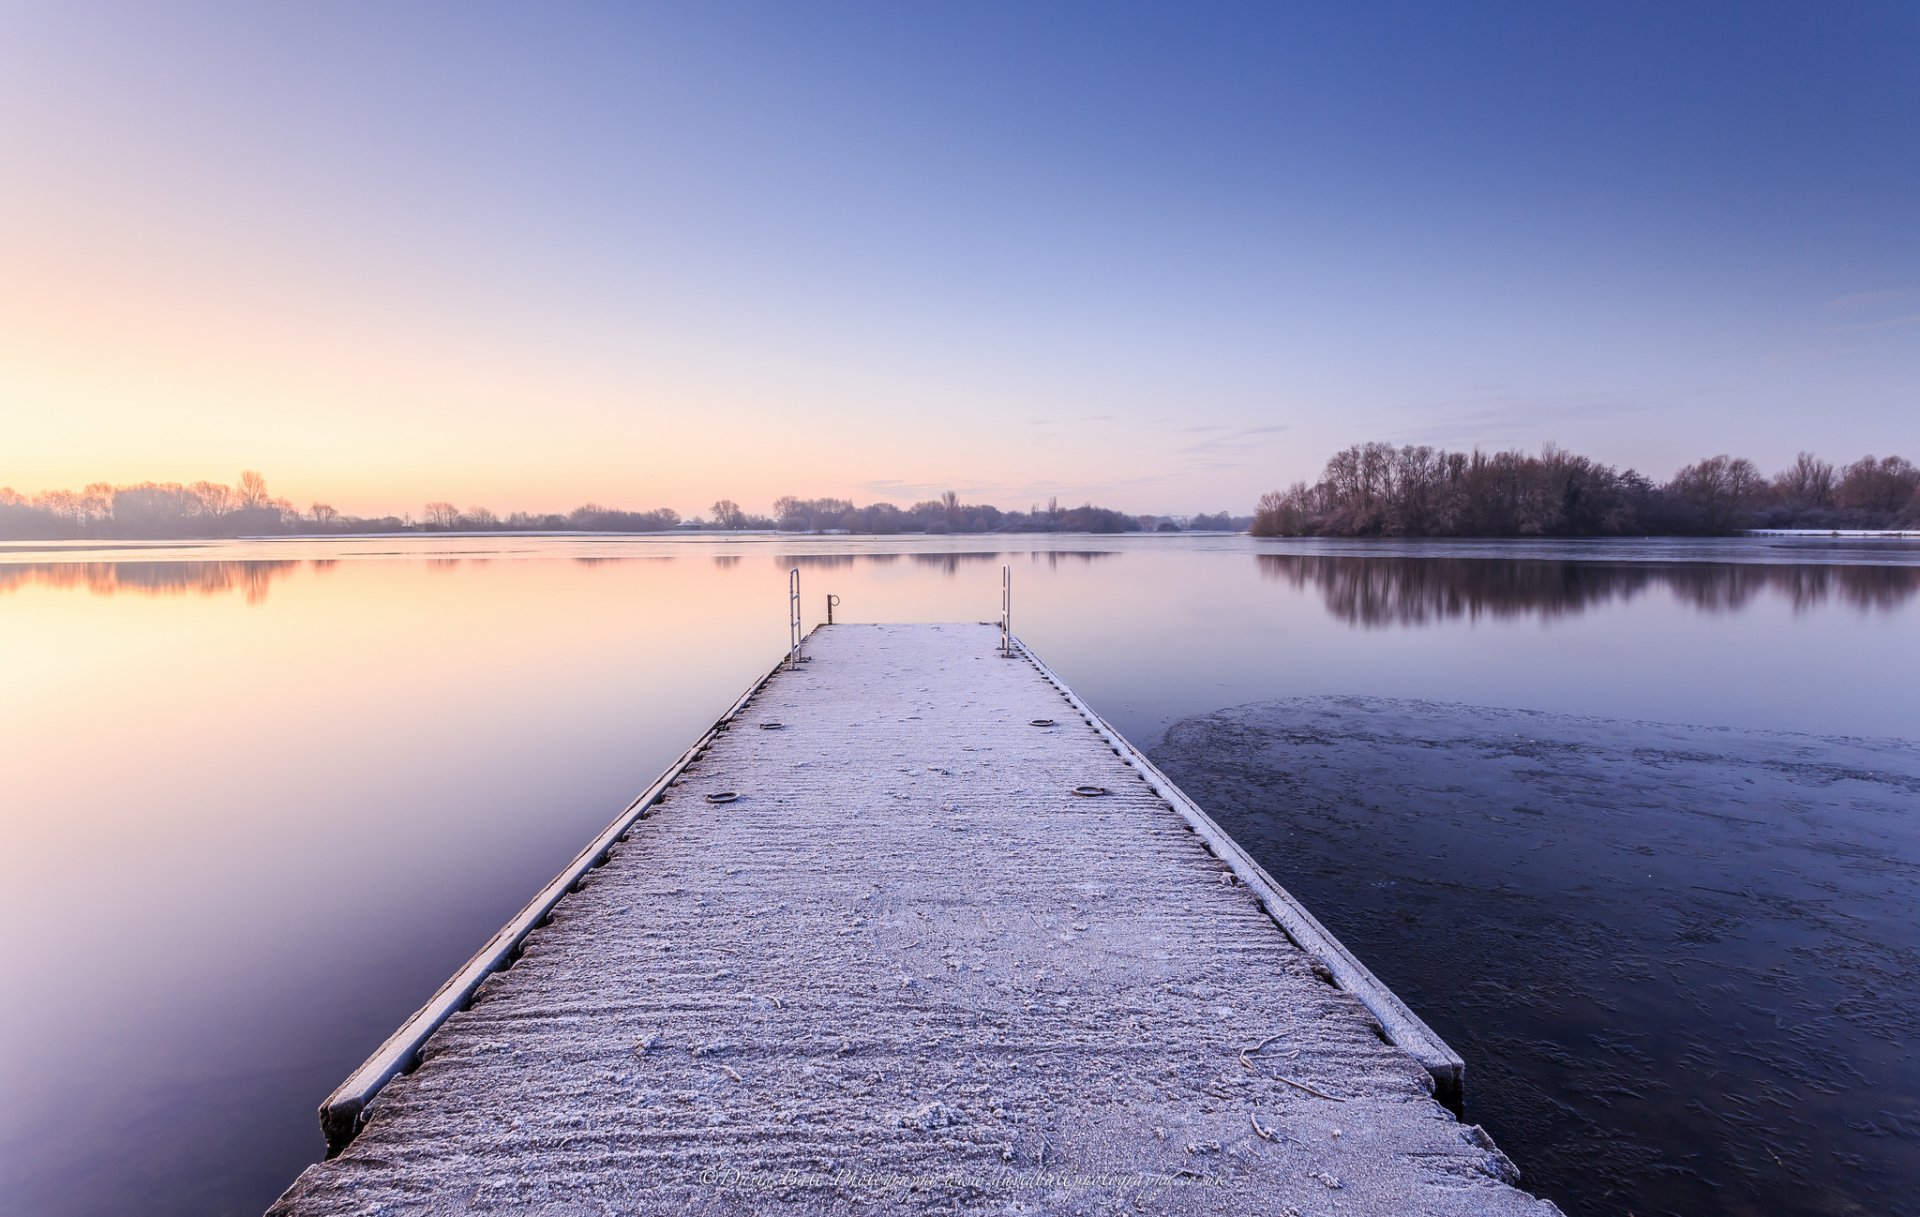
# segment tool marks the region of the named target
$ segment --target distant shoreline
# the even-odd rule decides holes
[[[351,532],[307,532],[228,536],[216,535],[165,537],[10,538],[0,541],[0,552],[45,549],[75,550],[143,545],[166,546],[244,542],[255,543],[450,538],[473,539],[504,538],[566,540],[593,540],[613,538],[749,541],[808,541],[813,542],[949,540],[1047,536],[1157,538],[1251,536],[1247,530],[1182,530],[1178,532],[1132,532],[1046,531],[857,533],[835,530],[787,531],[772,529],[721,530],[677,528],[651,531],[466,529]],[[1640,536],[1520,536],[1505,535],[1433,537],[1349,536],[1263,537],[1262,542],[1334,541],[1346,544],[1388,544],[1468,542],[1532,545],[1544,542],[1683,540],[1703,540],[1700,534],[1675,533]],[[1920,540],[1920,529],[1750,529],[1720,538],[1829,538],[1853,540]]]
[[[104,537],[36,539],[12,538],[0,542],[0,550],[55,548],[112,548],[137,544],[163,546],[243,542],[258,543],[454,538],[593,539],[617,538],[772,541],[801,540],[824,542],[937,540],[1053,536],[1076,537],[1152,537],[1158,539],[1191,536],[1223,537],[1247,535],[1246,530],[1183,530],[1179,532],[1127,532],[1051,531],[854,533],[828,530],[811,531],[682,529],[646,531],[586,530],[510,530],[506,529],[295,533],[225,536],[135,537]]]
[[[1828,537],[1852,539],[1920,539],[1920,530],[1909,529],[1873,530],[1843,529],[1749,529],[1744,535],[1759,537]]]

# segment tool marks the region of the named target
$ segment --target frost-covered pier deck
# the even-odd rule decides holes
[[[996,627],[836,625],[813,634],[810,663],[765,680],[583,860],[607,860],[535,904],[332,1098],[323,1116],[338,1154],[304,1172],[272,1211],[277,1214],[756,1212],[1555,1213],[1511,1185],[1507,1161],[1432,1096],[1458,1084],[1459,1060],[1148,764],[1027,653],[1003,659]]]

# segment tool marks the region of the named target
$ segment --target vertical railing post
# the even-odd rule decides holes
[[[837,595],[829,594],[826,600],[826,623],[830,625],[834,623],[834,608],[839,605],[840,599]]]
[[[788,669],[794,671],[802,660],[801,650],[803,634],[800,583],[800,571],[798,567],[790,569],[789,582],[789,644]]]
[[[1002,657],[1013,658],[1010,612],[1011,599],[1010,586],[1011,567],[1003,564],[1001,631],[1002,641],[1001,645]]]

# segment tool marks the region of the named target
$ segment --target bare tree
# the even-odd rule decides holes
[[[1792,465],[1775,477],[1774,488],[1779,497],[1794,506],[1833,507],[1836,481],[1834,464],[1819,459],[1809,452],[1801,451]]]
[[[1870,455],[1846,467],[1835,492],[1839,505],[1846,508],[1888,514],[1899,512],[1920,488],[1920,469],[1904,458],[1893,456],[1877,459]]]
[[[426,504],[424,510],[426,524],[430,527],[445,529],[455,528],[459,522],[459,511],[452,503],[444,501],[434,501]]]
[[[745,513],[736,502],[723,498],[712,504],[713,523],[716,528],[732,530],[744,527]]]
[[[1721,454],[1684,467],[1676,473],[1668,488],[1699,513],[1701,527],[1710,532],[1726,532],[1735,527],[1741,517],[1762,501],[1767,484],[1752,461]]]
[[[315,502],[310,509],[310,516],[317,525],[323,529],[330,528],[339,513],[330,504]]]
[[[253,470],[246,470],[241,472],[236,493],[239,506],[245,508],[263,508],[270,505],[270,497],[263,474]]]
[[[225,484],[202,481],[194,484],[192,490],[200,501],[204,514],[210,517],[216,518],[229,514],[236,506],[237,498],[233,489]]]
[[[1249,531],[1255,536],[1289,536],[1302,535],[1312,530],[1314,490],[1304,482],[1296,482],[1287,492],[1272,491],[1261,496]],[[1220,526],[1225,528],[1231,520],[1222,512]],[[1201,526],[1197,518],[1193,523],[1195,527]]]

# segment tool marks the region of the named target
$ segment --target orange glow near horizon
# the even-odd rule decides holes
[[[967,499],[1018,509],[1053,494],[1152,508],[1112,485],[1112,474],[1149,481],[1154,463],[1129,456],[1130,440],[1100,420],[1054,424],[1053,442],[1035,446],[1002,423],[955,405],[948,422],[859,406],[874,389],[825,381],[779,394],[735,373],[735,384],[671,362],[562,356],[549,360],[506,335],[497,343],[455,325],[355,329],[351,299],[311,301],[312,319],[240,308],[243,290],[201,298],[173,294],[166,282],[58,274],[49,266],[41,276],[9,274],[0,285],[0,396],[9,405],[0,482],[24,493],[139,482],[233,482],[242,468],[261,469],[273,491],[302,509],[319,500],[352,515],[417,514],[432,499],[508,511],[563,512],[588,501],[635,510],[669,505],[689,516],[722,497],[762,513],[782,494],[910,503],[954,487]],[[1090,485],[1062,475],[1098,457],[1109,475]],[[1193,510],[1245,506],[1207,501]]]
[[[303,510],[318,500],[352,515],[418,514],[427,500],[508,511],[563,512],[586,502],[703,514],[721,497],[762,513],[782,494],[910,503],[952,487],[969,499],[1018,509],[1054,493],[1069,501],[1132,499],[1113,479],[1151,481],[1156,462],[1137,453],[1137,434],[1095,419],[1053,424],[1044,436],[974,406],[971,390],[932,385],[910,407],[894,408],[893,376],[919,376],[878,353],[863,373],[795,345],[776,350],[743,335],[740,358],[727,338],[647,322],[648,301],[625,303],[643,316],[585,317],[557,296],[529,309],[523,285],[446,284],[435,266],[397,262],[373,285],[327,264],[327,255],[187,217],[166,243],[89,238],[114,226],[105,216],[55,225],[36,242],[0,231],[0,402],[5,404],[0,483],[26,494],[102,483],[234,481],[242,468],[261,469],[273,491]],[[1098,482],[1068,476],[1097,462]]]

